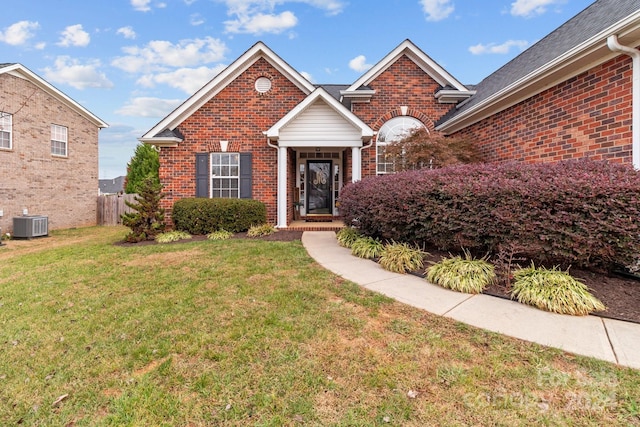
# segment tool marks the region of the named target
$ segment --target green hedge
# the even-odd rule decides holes
[[[174,204],[172,212],[172,219],[176,230],[185,231],[197,235],[202,235],[223,229],[232,232],[240,232],[248,230],[251,226],[263,224],[267,222],[266,206],[258,200],[215,198],[211,199],[203,198],[189,198],[179,200]]]

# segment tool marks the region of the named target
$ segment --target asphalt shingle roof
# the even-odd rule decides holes
[[[553,60],[625,18],[640,9],[640,2],[636,0],[598,0],[499,69],[487,77],[475,87],[476,93],[468,102],[452,115],[455,116],[480,103],[492,95],[502,90],[523,77],[546,65]],[[443,122],[452,117],[448,116]]]

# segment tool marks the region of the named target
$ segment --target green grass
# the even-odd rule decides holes
[[[300,242],[271,242],[249,239],[205,240],[163,245],[115,246],[128,230],[104,227],[53,232],[51,237],[29,241],[12,240],[0,249],[0,425],[57,426],[286,426],[565,425],[593,426],[638,425],[640,421],[640,372],[501,336],[420,311],[364,289],[324,270],[309,258]]]

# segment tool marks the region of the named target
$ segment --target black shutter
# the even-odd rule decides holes
[[[252,153],[240,153],[240,198],[247,199],[252,199]]]
[[[195,197],[201,197],[208,198],[210,193],[209,192],[209,184],[210,180],[209,169],[209,153],[196,153],[196,168],[195,166],[196,174],[196,192]]]

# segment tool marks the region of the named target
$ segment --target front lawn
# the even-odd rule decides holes
[[[560,425],[640,425],[640,371],[628,369],[486,332],[415,309],[363,289],[322,269],[310,259],[300,242],[279,242],[242,239],[197,241],[165,245],[117,246],[129,229],[104,227],[54,232],[51,237],[27,241],[10,241],[0,248],[0,425],[59,426],[201,426],[220,425],[299,426]]]

